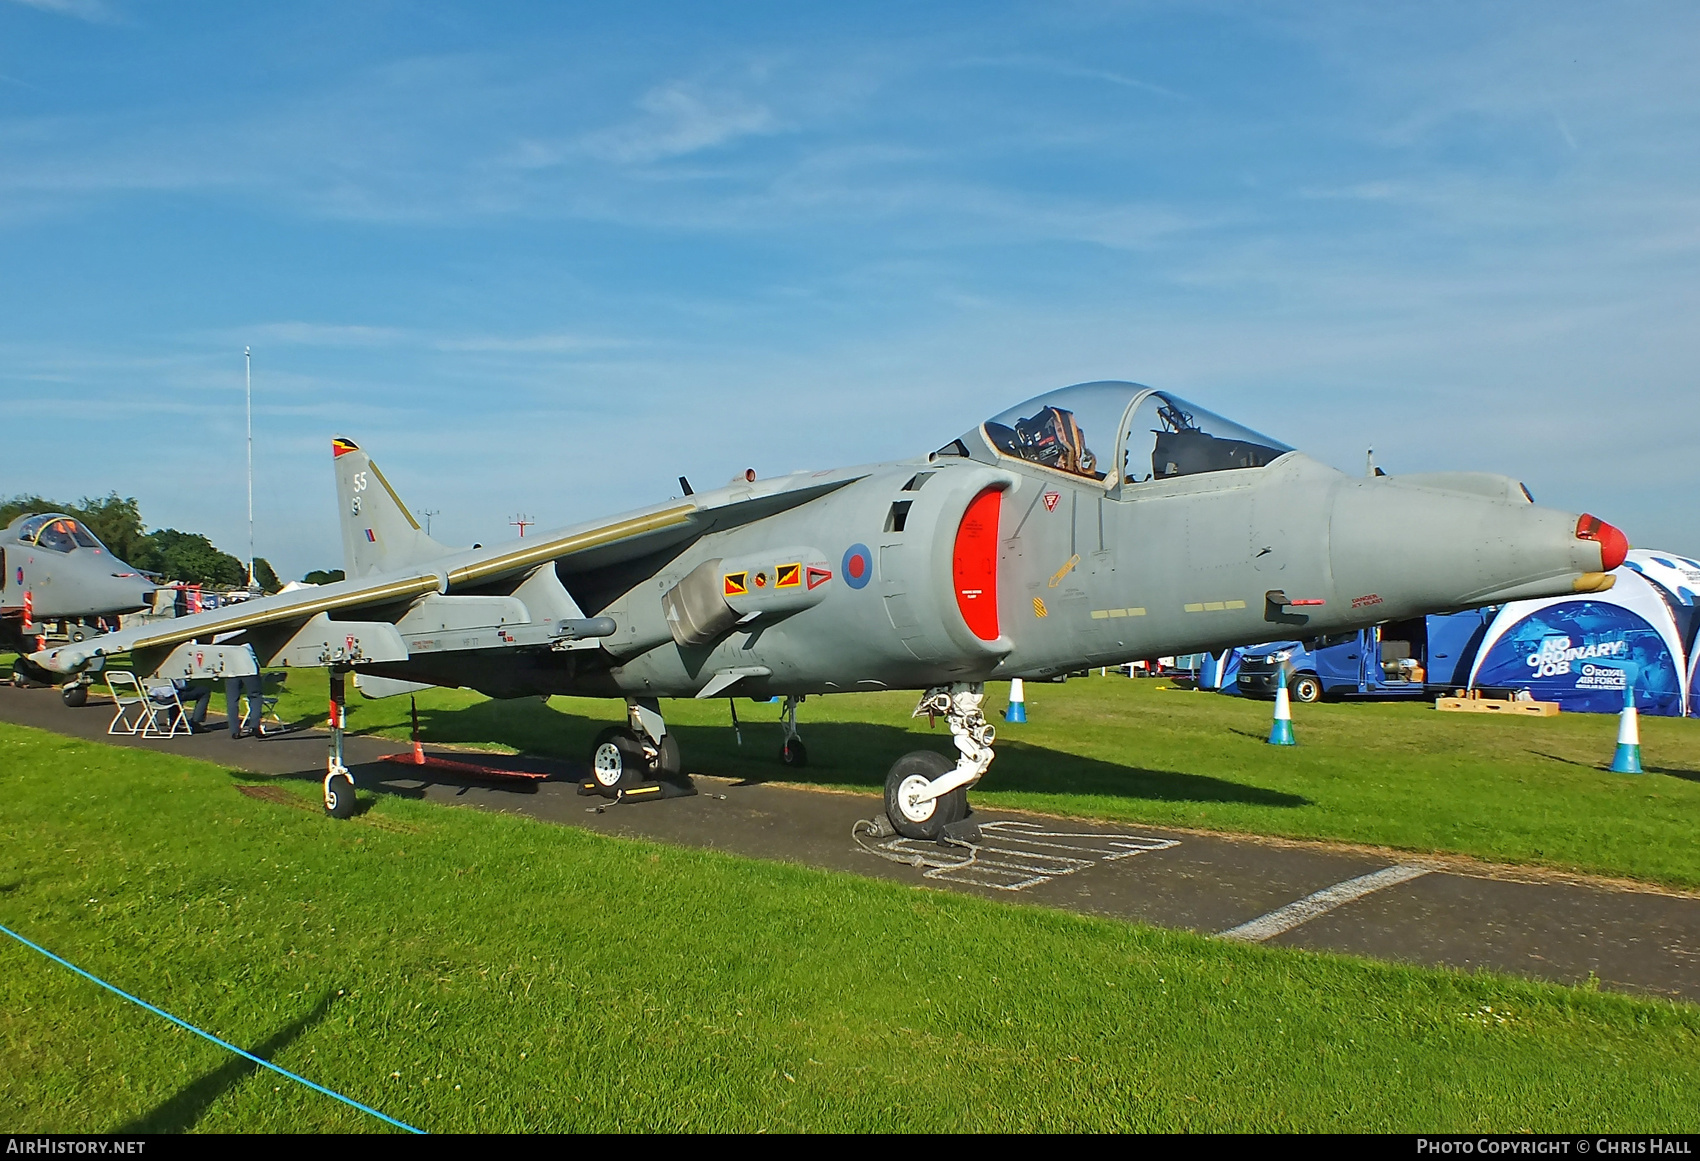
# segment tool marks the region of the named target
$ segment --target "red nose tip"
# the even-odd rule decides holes
[[[1620,530],[1594,516],[1585,514],[1579,519],[1575,535],[1579,539],[1597,542],[1601,547],[1602,571],[1612,571],[1623,564],[1629,547],[1627,539]]]

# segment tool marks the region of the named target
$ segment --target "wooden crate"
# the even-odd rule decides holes
[[[1536,701],[1519,701],[1466,697],[1439,697],[1436,702],[1436,710],[1463,712],[1488,713],[1516,716],[1543,717],[1557,716],[1560,712],[1559,703]]]

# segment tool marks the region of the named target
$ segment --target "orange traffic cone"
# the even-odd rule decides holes
[[[412,756],[414,764],[422,766],[426,764],[426,758],[421,744],[416,702],[416,698],[410,697],[410,706],[412,721]]]

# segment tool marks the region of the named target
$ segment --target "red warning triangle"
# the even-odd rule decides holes
[[[1048,512],[1053,511],[1060,499],[1060,493],[1053,491],[1046,491],[1043,495],[1043,502]]]
[[[811,565],[806,568],[806,582],[808,590],[812,590],[831,579],[832,573],[827,569]]]

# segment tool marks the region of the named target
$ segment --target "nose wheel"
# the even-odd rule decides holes
[[[915,751],[901,757],[891,768],[886,776],[884,797],[887,816],[898,833],[908,838],[932,840],[938,838],[946,827],[965,818],[968,814],[967,789],[960,786],[938,797],[927,797],[933,783],[954,769],[954,763],[944,755],[933,751]]]
[[[899,834],[914,839],[937,839],[951,826],[968,818],[967,790],[983,776],[994,756],[992,744],[996,732],[980,712],[984,686],[978,683],[958,683],[925,692],[913,716],[945,715],[960,757],[954,762],[944,755],[929,751],[916,751],[905,755],[892,766],[885,780],[885,805],[888,819]]]

